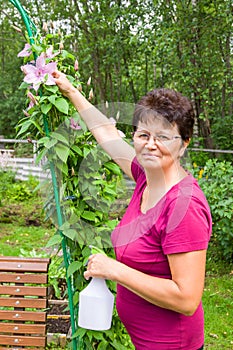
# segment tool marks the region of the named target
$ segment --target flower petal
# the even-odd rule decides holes
[[[31,45],[27,43],[26,42],[24,49],[18,53],[17,57],[28,57],[30,56],[32,52],[31,49]]]
[[[47,74],[48,73],[50,74],[55,73],[53,72],[57,70],[57,63],[55,62],[51,62],[47,64],[46,64],[44,68]]]
[[[46,63],[44,55],[44,53],[42,53],[36,60],[36,68],[41,69],[41,68],[43,69],[45,67]]]
[[[24,74],[28,75],[26,74],[35,74],[36,68],[34,65],[28,64],[27,65],[21,66],[21,70],[25,73]]]

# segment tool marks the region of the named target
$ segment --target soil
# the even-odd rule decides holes
[[[50,309],[47,314],[48,314],[47,323],[47,332],[50,333],[68,334],[70,327],[70,319],[62,318],[63,315],[69,315],[69,311],[65,311],[66,307],[66,305],[51,305]],[[58,317],[51,318],[50,319],[49,315],[55,315]]]

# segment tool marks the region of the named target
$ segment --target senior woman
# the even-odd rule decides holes
[[[166,350],[171,349],[196,350],[204,348],[204,317],[201,299],[203,291],[205,275],[206,252],[211,232],[211,215],[207,201],[196,180],[181,166],[180,159],[189,143],[193,132],[194,114],[191,102],[181,94],[170,89],[156,89],[146,94],[136,105],[133,118],[134,136],[133,134],[134,148],[122,139],[114,125],[99,111],[71,84],[63,73],[55,71],[54,76],[56,83],[64,95],[69,98],[98,142],[127,175],[137,183],[128,207],[121,221],[112,234],[112,242],[115,250],[116,260],[101,254],[91,255],[84,275],[86,279],[97,277],[113,280],[117,283],[117,294],[116,305],[119,316],[126,328],[136,349],[141,350]]]

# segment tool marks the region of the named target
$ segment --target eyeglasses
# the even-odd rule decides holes
[[[165,143],[167,143],[177,139],[181,139],[181,136],[176,135],[172,136],[170,136],[162,134],[151,135],[150,133],[143,131],[138,130],[134,132],[134,137],[136,142],[144,143],[148,143],[152,136],[155,143],[157,141],[164,144]]]

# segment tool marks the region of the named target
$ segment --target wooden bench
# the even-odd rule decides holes
[[[0,350],[8,349],[12,349],[16,350],[21,349],[25,350],[42,349],[46,348],[46,320],[47,298],[47,288],[48,270],[50,259],[39,258],[0,257]]]

